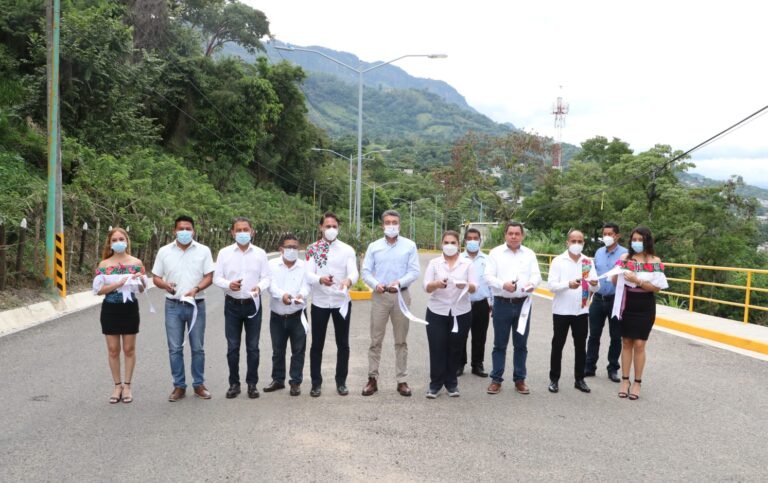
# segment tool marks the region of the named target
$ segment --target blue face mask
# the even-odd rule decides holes
[[[185,230],[181,230],[176,232],[176,238],[179,243],[183,245],[187,245],[187,244],[191,243],[193,236],[193,232],[191,231]]]
[[[241,245],[245,245],[249,244],[251,239],[251,235],[250,232],[239,232],[235,234],[235,239],[237,243]]]
[[[475,253],[479,251],[480,247],[480,241],[478,240],[470,240],[466,242],[466,248],[468,252]]]
[[[123,253],[126,251],[127,247],[127,243],[122,241],[118,241],[120,242],[115,242],[111,244],[111,249],[116,253]]]
[[[631,245],[632,250],[636,253],[642,253],[644,250],[644,243],[641,241],[633,241],[632,240]]]

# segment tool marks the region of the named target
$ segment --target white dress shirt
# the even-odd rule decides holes
[[[169,283],[176,283],[176,289],[175,295],[166,292],[166,298],[179,299],[200,283],[204,276],[214,271],[215,267],[209,247],[194,241],[183,251],[175,241],[160,248],[158,252],[151,272]],[[199,300],[204,298],[204,291],[200,291],[194,297]]]
[[[548,275],[548,289],[554,293],[552,305],[552,313],[559,315],[576,315],[587,314],[589,310],[588,303],[585,307],[581,307],[582,299],[582,285],[572,290],[569,286],[569,282],[582,279],[582,260],[591,260],[582,254],[575,263],[567,251],[553,258]],[[597,280],[597,275],[593,262],[586,280]],[[599,287],[588,284],[589,292],[596,292]]]
[[[271,274],[271,283],[269,289],[271,295],[270,304],[271,311],[280,315],[287,315],[295,313],[305,307],[310,292],[310,288],[306,282],[305,275],[305,262],[298,258],[290,268],[285,263],[282,257],[278,257],[269,261],[269,266]],[[283,303],[282,298],[285,293],[291,295],[294,299],[299,295],[301,295],[305,303],[301,304],[292,303],[287,305]]]
[[[249,299],[254,288],[259,287],[260,293],[269,288],[270,284],[270,275],[267,256],[264,250],[252,244],[244,251],[240,249],[239,244],[235,243],[221,249],[218,253],[215,266],[214,284],[225,290],[225,295],[238,299]],[[230,290],[229,284],[242,278],[241,289],[237,291]]]
[[[329,243],[322,239],[307,248],[307,261],[305,265],[306,279],[311,288],[312,304],[322,308],[339,308],[345,302],[346,298],[341,289],[341,282],[348,278],[353,285],[358,280],[359,274],[356,264],[355,252],[352,247],[338,240]],[[329,287],[320,283],[320,278],[328,275],[333,275],[333,285]],[[327,252],[323,247],[327,245]]]
[[[440,256],[431,260],[428,265],[423,280],[423,285],[425,292],[429,283],[438,280],[448,279],[448,284],[446,288],[438,288],[431,293],[427,306],[434,314],[446,316],[450,315],[459,316],[471,311],[469,291],[459,300],[459,296],[465,287],[458,288],[456,281],[472,283],[477,287],[478,279],[472,261],[465,257],[459,256],[451,269],[444,257]]]
[[[536,287],[541,281],[541,275],[535,253],[531,250],[521,245],[514,253],[505,243],[492,249],[486,259],[485,280],[492,289],[493,295],[508,298],[519,298],[529,295],[524,289],[528,286]],[[516,282],[516,289],[513,293],[502,289],[505,282]]]

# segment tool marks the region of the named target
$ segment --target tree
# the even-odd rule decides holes
[[[205,39],[204,57],[210,57],[224,45],[229,42],[237,43],[253,54],[257,51],[265,51],[260,39],[270,36],[269,23],[264,13],[235,0],[185,0],[176,2],[183,20],[200,29]]]

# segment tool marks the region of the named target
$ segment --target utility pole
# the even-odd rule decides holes
[[[46,223],[46,257],[45,272],[46,286],[62,298],[66,297],[66,281],[62,197],[60,114],[59,80],[60,62],[60,0],[47,0],[46,16],[47,20],[47,101],[48,105],[47,116],[48,180]]]

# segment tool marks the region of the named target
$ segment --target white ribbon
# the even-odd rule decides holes
[[[397,290],[398,302],[400,310],[407,319],[414,322],[420,323],[425,325],[429,325],[429,323],[422,319],[418,318],[411,313],[402,296],[402,294],[399,286],[397,286]]]
[[[458,333],[459,329],[458,323],[458,319],[456,313],[456,307],[461,299],[467,294],[469,287],[469,282],[464,282],[464,288],[460,293],[458,297],[452,306],[451,311],[454,314],[453,319],[453,327],[451,331],[453,333]],[[456,282],[454,279],[453,283],[456,284]]]
[[[178,300],[181,300],[179,301],[193,305],[193,311],[192,320],[189,328],[187,331],[187,339],[189,339],[191,331],[192,331],[197,321],[198,308],[196,302],[194,298],[189,296],[185,296]],[[186,341],[183,341],[182,348],[186,343]]]
[[[517,332],[523,336],[527,327],[528,317],[529,316],[532,304],[532,298],[529,294],[524,302],[522,306],[518,322]]]
[[[249,319],[254,317],[259,314],[260,304],[260,297],[261,296],[257,297],[254,292],[249,292],[250,295],[254,303],[255,308],[255,312],[252,315],[248,316]]]
[[[301,322],[304,328],[306,334],[308,333],[309,325],[308,320],[306,315],[306,311],[305,309],[301,309]]]
[[[141,287],[145,287],[144,292],[148,302],[150,313],[156,313],[156,310],[148,294],[149,287],[147,287],[146,278],[147,277],[143,276],[138,278],[129,277],[125,284],[120,287],[119,291],[121,292],[123,299],[123,303],[130,301],[135,300],[132,294],[141,292]]]
[[[346,319],[349,309],[349,305],[351,302],[351,298],[349,294],[349,288],[345,287],[345,288],[341,290],[336,290],[344,295],[344,300],[339,310],[341,316]]]

